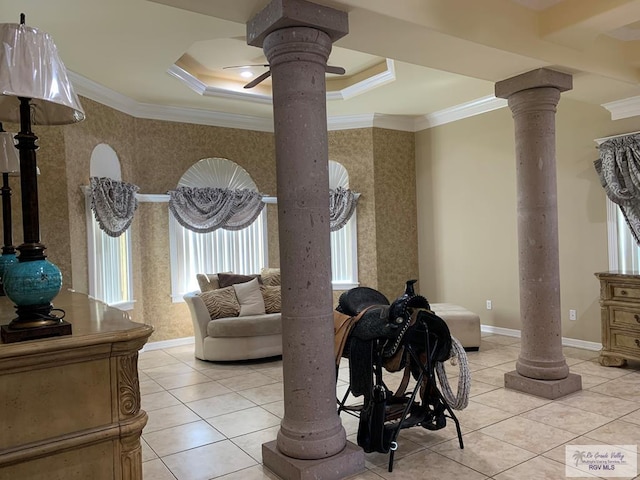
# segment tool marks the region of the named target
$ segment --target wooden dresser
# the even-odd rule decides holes
[[[65,292],[54,299],[55,307],[64,309],[73,329],[72,335],[0,345],[0,480],[142,480],[142,468],[140,436],[148,416],[141,408],[137,364],[138,350],[144,345],[152,331],[152,326],[132,322],[126,313],[90,299],[85,295]],[[0,297],[0,323],[6,323],[15,316],[14,307],[6,297]]]
[[[640,274],[636,272],[629,273],[613,271],[609,272],[595,273],[600,281],[600,296],[603,348],[600,354],[599,361],[604,366],[624,366],[627,359],[640,360]]]

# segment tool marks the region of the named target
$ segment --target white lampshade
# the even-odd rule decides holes
[[[10,173],[19,172],[20,168],[19,159],[19,153],[15,146],[14,138],[15,134],[4,131],[0,131],[0,173]]]
[[[84,120],[85,114],[68,78],[65,67],[60,59],[55,45],[49,34],[23,24],[0,24],[0,121],[19,123],[20,119],[18,97],[31,98],[31,120],[33,124],[46,125],[57,125],[73,123]]]

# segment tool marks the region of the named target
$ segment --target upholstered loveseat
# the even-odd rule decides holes
[[[198,359],[213,361],[226,361],[264,358],[282,354],[282,333],[280,309],[280,276],[279,269],[264,269],[260,276],[246,276],[222,273],[218,274],[198,274],[199,291],[185,293],[184,298],[189,308],[194,328],[195,344],[195,355]]]

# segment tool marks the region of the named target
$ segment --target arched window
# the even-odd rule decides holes
[[[255,221],[245,229],[234,231],[219,229],[209,233],[196,233],[185,228],[177,221],[173,215],[169,214],[172,289],[173,302],[180,302],[184,293],[198,289],[196,274],[203,273],[232,272],[242,274],[260,273],[261,269],[268,264],[267,233],[267,224],[266,209],[263,209]],[[244,169],[232,161],[221,158],[207,158],[199,161],[185,172],[178,183],[178,187],[207,187],[257,190],[256,184]]]
[[[86,211],[88,242],[89,295],[110,305],[125,310],[133,309],[133,289],[131,259],[131,238],[129,230],[117,237],[111,237],[101,230],[91,208],[91,199],[87,188],[86,203]],[[90,161],[90,177],[108,177],[115,180],[121,181],[121,169],[119,160],[115,151],[108,144],[99,144],[93,149]]]
[[[357,249],[357,223],[356,214],[355,210],[352,216],[345,226],[331,233],[332,273],[332,282],[334,290],[345,290],[358,286]],[[349,189],[349,176],[345,167],[339,163],[329,160],[329,183],[330,189],[335,189],[339,187]]]

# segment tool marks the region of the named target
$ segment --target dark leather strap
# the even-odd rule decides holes
[[[400,397],[404,396],[407,387],[411,376],[411,369],[410,358],[406,358],[404,371],[403,376],[401,382],[393,396],[396,397]],[[409,356],[407,352],[403,352],[403,355]]]

